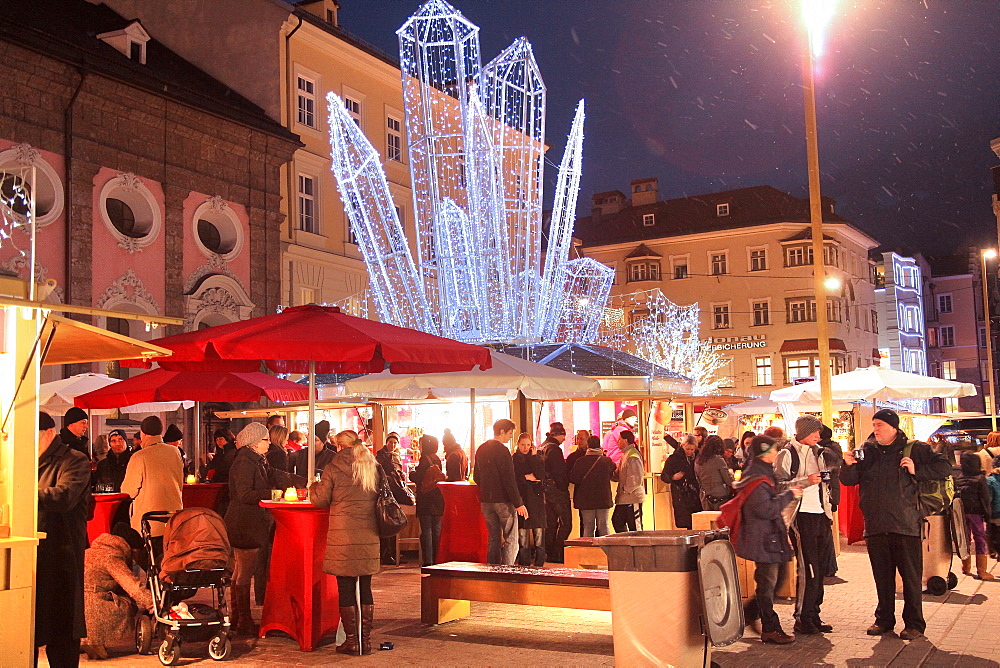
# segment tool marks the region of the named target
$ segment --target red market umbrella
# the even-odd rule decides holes
[[[263,361],[271,371],[278,373],[375,373],[388,369],[393,373],[416,373],[466,371],[478,366],[485,370],[491,367],[490,353],[486,348],[342,313],[339,308],[311,305],[286,308],[280,313],[157,339],[149,342],[172,351],[171,357],[158,360],[162,368],[176,370],[256,370]],[[139,360],[121,362],[125,366],[151,366]]]
[[[256,371],[261,361],[275,373],[309,373],[310,426],[315,424],[315,373],[377,373],[388,368],[391,373],[421,373],[465,371],[478,367],[484,371],[492,365],[489,349],[421,332],[345,314],[338,308],[311,304],[288,308],[279,313],[162,338],[149,342],[172,351],[171,356],[158,362],[162,368],[170,370],[195,370]],[[315,448],[309,448],[309,471],[313,470],[315,463]],[[122,361],[125,366],[144,366],[142,361]]]
[[[308,390],[306,386],[259,372],[175,371],[157,369],[75,397],[75,405],[84,408],[115,408],[143,402],[184,401],[216,401],[241,402],[258,401],[263,395],[274,401],[300,401],[308,398]]]

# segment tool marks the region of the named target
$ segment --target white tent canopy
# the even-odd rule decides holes
[[[512,401],[520,390],[529,399],[544,401],[595,396],[601,392],[600,383],[594,379],[497,352],[491,352],[493,364],[491,369],[443,373],[417,374],[392,374],[387,371],[371,374],[347,381],[345,387],[347,395],[386,399],[466,399],[474,389],[477,397],[500,395]]]
[[[872,366],[836,375],[831,378],[832,398],[834,402],[869,400],[952,398],[976,395],[976,389],[974,385]],[[820,384],[818,380],[773,391],[770,395],[770,400],[778,403],[821,402]]]
[[[63,416],[74,404],[75,397],[121,381],[103,374],[85,373],[39,385],[39,408],[53,416]],[[89,412],[93,415],[107,415],[118,409],[124,413],[156,413],[172,411],[182,408],[192,408],[194,401],[142,403],[115,409],[94,409]]]

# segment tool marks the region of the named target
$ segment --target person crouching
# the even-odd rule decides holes
[[[740,493],[747,493],[742,508],[742,517],[735,549],[741,558],[755,562],[755,597],[748,605],[747,617],[751,620],[759,616],[761,623],[761,642],[783,645],[794,642],[795,638],[782,630],[779,618],[773,607],[775,591],[781,573],[793,555],[782,513],[784,508],[802,496],[802,489],[795,488],[779,493],[773,466],[778,454],[777,441],[762,435],[754,437],[750,445],[750,461],[736,486]]]

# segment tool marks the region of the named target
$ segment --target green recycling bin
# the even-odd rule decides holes
[[[744,622],[735,553],[728,539],[728,530],[693,531],[682,529],[672,530],[625,532],[593,539],[595,544],[607,554],[616,666],[709,666],[711,662],[711,647],[731,644],[743,636]]]

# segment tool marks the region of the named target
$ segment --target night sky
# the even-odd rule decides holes
[[[627,192],[630,179],[658,176],[661,199],[767,184],[803,197],[807,196],[801,67],[804,33],[798,13],[799,1],[709,0],[459,0],[451,2],[479,28],[484,65],[519,35],[529,38],[547,88],[547,207],[577,99],[586,98],[587,114],[579,214],[589,215],[592,193],[616,189]],[[1000,135],[1000,3],[995,0],[841,0],[834,18],[816,86],[823,194],[837,199],[837,212],[895,250],[941,254],[972,244],[996,244],[996,219],[991,210],[992,179],[989,168],[1000,163],[988,143]],[[340,22],[345,29],[395,55],[399,52],[394,32],[420,4],[415,0],[341,0]]]

